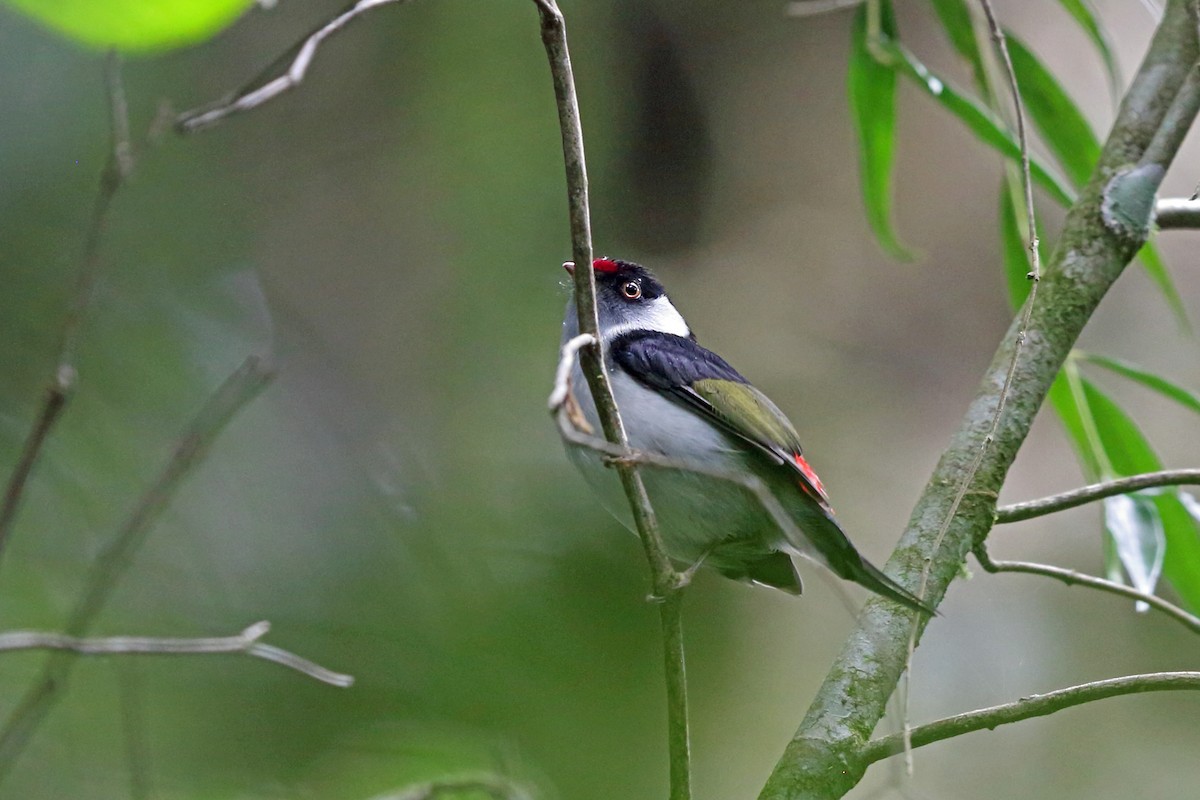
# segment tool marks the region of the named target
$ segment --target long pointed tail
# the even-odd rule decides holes
[[[861,571],[855,570],[855,574],[847,577],[872,591],[896,602],[912,610],[932,617],[938,615],[936,609],[921,600],[900,585],[866,560],[861,559]]]

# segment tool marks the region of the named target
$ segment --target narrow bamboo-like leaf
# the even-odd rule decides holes
[[[229,25],[253,4],[254,0],[0,0],[4,4],[23,12],[46,26],[87,46],[132,51],[160,50],[203,41]]]
[[[1096,354],[1078,352],[1077,355],[1091,363],[1098,365],[1151,389],[1195,412],[1200,413],[1200,396],[1181,386],[1126,361]]]
[[[951,44],[961,57],[970,65],[976,85],[981,86],[985,85],[985,72],[974,29],[972,14],[965,0],[929,0]]]
[[[1027,227],[1019,222],[1018,213],[1024,216],[1023,202],[1019,195],[1015,196],[1007,179],[1002,181],[999,202],[1001,247],[1009,298],[1012,308],[1018,308],[1023,304],[1031,289],[1029,274],[1032,268]],[[1039,241],[1039,256],[1044,251]]]
[[[1021,40],[1012,33],[1006,33],[1008,47],[1024,106],[1032,123],[1076,189],[1082,187],[1087,181],[1100,157],[1101,145],[1085,116],[1053,75]]]
[[[981,140],[1006,157],[1015,160],[1020,160],[1020,149],[1014,136],[993,113],[973,98],[958,91],[928,69],[911,51],[896,42],[883,42],[879,48],[898,67],[901,74],[909,78],[961,121]],[[1075,193],[1063,179],[1043,164],[1039,158],[1031,154],[1030,164],[1032,177],[1060,205],[1068,207],[1074,203]]]
[[[1155,452],[1131,418],[1110,398],[1084,378],[1081,382],[1086,402],[1107,461],[1116,477],[1160,470],[1162,465]],[[1166,543],[1163,572],[1176,591],[1192,610],[1200,609],[1200,526],[1180,500],[1177,493],[1163,493],[1149,498],[1159,514]]]
[[[1162,519],[1157,508],[1150,499],[1132,495],[1119,495],[1103,499],[1105,526],[1115,545],[1117,555],[1133,587],[1139,591],[1153,595],[1162,571],[1166,547]],[[1140,600],[1136,605],[1138,611],[1147,611],[1149,606]]]
[[[1121,81],[1118,65],[1106,33],[1100,24],[1093,8],[1087,0],[1059,0],[1061,6],[1075,19],[1091,40],[1103,61],[1114,98],[1119,98]]]
[[[868,8],[864,5],[858,9],[853,23],[847,87],[854,125],[859,144],[859,162],[862,192],[869,224],[880,246],[892,257],[904,261],[912,260],[913,255],[900,241],[894,229],[892,207],[896,112],[896,74],[893,68],[876,60],[872,54],[867,22]],[[889,38],[895,35],[895,26],[890,3],[885,0],[880,0],[881,35]]]
[[[1138,257],[1150,278],[1156,285],[1171,309],[1177,321],[1186,333],[1191,333],[1192,329],[1185,305],[1157,248],[1152,238],[1139,250]]]
[[[1006,182],[1002,182],[999,198],[1000,232],[1002,254],[1010,304],[1015,308],[1019,308],[1024,302],[1030,290],[1028,275],[1030,268],[1030,263],[1027,255],[1026,244],[1022,236]]]

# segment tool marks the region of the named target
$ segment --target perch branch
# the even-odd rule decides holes
[[[1140,160],[1200,54],[1189,0],[1172,0],[1122,103],[1092,177],[1067,215],[1062,233],[1039,283],[1039,303],[1021,313],[1004,336],[960,425],[934,471],[887,566],[887,573],[915,580],[928,558],[931,564],[926,601],[937,606],[974,544],[985,539],[994,519],[995,498],[1045,396],[1086,322],[1143,243],[1137,237],[1119,236],[1106,228],[1099,209],[1106,184],[1120,168]],[[868,765],[861,754],[905,668],[912,623],[907,613],[886,603],[869,601],[760,796],[761,800],[843,797],[861,778]],[[944,537],[938,534],[966,473],[975,474]],[[1009,391],[999,426],[993,431],[992,421],[1005,386]],[[1020,350],[1011,382],[1007,378],[1020,337],[1028,340]],[[1162,150],[1164,171],[1175,154],[1169,145]],[[976,456],[986,445],[986,455],[976,469]]]
[[[1129,493],[1148,488],[1179,485],[1200,485],[1200,469],[1181,469],[1141,474],[1092,485],[1047,497],[1000,507],[995,511],[995,524],[1004,524],[1026,520],[1072,508],[1112,496]]]
[[[538,11],[541,36],[549,64],[555,94],[563,151],[573,258],[578,267],[574,271],[574,293],[580,334],[591,334],[597,341],[581,349],[581,364],[607,440],[627,450],[628,438],[605,371],[597,314],[586,165],[578,101],[568,47],[565,20],[554,0],[534,0]],[[656,519],[636,464],[619,461],[614,463],[628,501],[651,573],[654,595],[661,600],[659,607],[663,639],[668,711],[669,779],[671,800],[687,800],[691,797],[690,750],[680,591],[687,580],[676,572],[665,550]]]
[[[17,514],[26,484],[37,463],[51,432],[68,402],[76,380],[76,372],[73,365],[81,327],[94,294],[94,289],[101,271],[100,246],[113,198],[133,169],[126,98],[121,75],[120,57],[114,52],[107,57],[105,64],[105,81],[108,99],[111,143],[87,229],[73,293],[58,338],[56,362],[53,374],[47,385],[35,422],[23,444],[19,457],[6,485],[0,507],[0,556],[6,545]]]
[[[315,680],[337,687],[350,687],[354,680],[352,676],[334,672],[296,654],[261,642],[270,629],[269,622],[261,621],[250,626],[234,636],[201,638],[157,637],[120,637],[86,638],[59,633],[30,631],[12,631],[0,633],[0,652],[6,652],[35,649],[65,651],[78,655],[114,655],[137,654],[173,655],[218,654],[241,654],[273,662],[306,675]]]
[[[1200,690],[1200,672],[1181,671],[1133,675],[1092,682],[1037,695],[1031,695],[1014,702],[957,715],[916,727],[911,732],[911,743],[914,748],[973,732],[1055,713],[1064,709],[1116,696],[1149,692],[1187,690]],[[873,740],[864,747],[863,757],[869,764],[902,752],[905,746],[902,735],[895,734]]]
[[[994,574],[1006,572],[1039,575],[1058,580],[1069,586],[1079,585],[1142,602],[1172,617],[1193,631],[1200,634],[1200,619],[1181,608],[1155,595],[1142,592],[1129,586],[1064,568],[1032,562],[993,560],[987,552],[985,545],[982,541],[972,550],[985,571]]]
[[[234,416],[270,382],[272,374],[257,358],[251,357],[244,362],[208,399],[178,441],[168,462],[153,483],[137,502],[132,513],[92,565],[84,591],[65,625],[64,634],[69,637],[83,637],[101,611],[151,529],[188,474],[203,460],[216,437]],[[32,684],[0,730],[0,783],[6,777],[42,720],[61,695],[75,661],[75,654],[69,650],[51,654],[37,680]],[[267,650],[258,657],[269,658],[275,649],[261,644]]]
[[[1195,229],[1200,228],[1200,201],[1195,199],[1179,198],[1164,198],[1157,201],[1155,208],[1155,216],[1158,227],[1163,230],[1174,229]]]
[[[214,126],[234,114],[255,109],[301,84],[318,50],[325,40],[342,29],[353,20],[370,10],[385,5],[411,2],[411,0],[358,0],[328,21],[314,30],[272,63],[267,69],[248,84],[220,101],[180,114],[174,123],[179,133],[192,133]],[[282,73],[277,73],[283,63],[288,64]]]

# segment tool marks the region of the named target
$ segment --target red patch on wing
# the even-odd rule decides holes
[[[593,261],[593,268],[595,272],[614,273],[619,270],[619,265],[613,260],[605,258],[598,258]]]
[[[809,495],[814,495],[812,490],[816,491],[814,497],[824,503],[828,503],[828,497],[822,482],[814,470],[802,456],[798,452],[794,457],[796,465],[804,479],[802,486]]]

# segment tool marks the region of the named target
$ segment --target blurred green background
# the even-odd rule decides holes
[[[206,395],[249,353],[273,356],[279,380],[232,424],[151,535],[94,634],[227,635],[260,618],[274,623],[268,640],[358,677],[352,690],[330,689],[269,664],[236,657],[86,659],[0,793],[12,798],[368,798],[437,776],[497,772],[550,799],[648,798],[665,795],[665,716],[656,625],[639,544],[604,513],[566,462],[545,408],[566,292],[559,264],[569,253],[561,154],[550,83],[532,4],[439,0],[380,10],[328,43],[301,89],[200,135],[140,149],[137,173],[116,198],[103,244],[104,275],[82,337],[79,390],[49,445],[0,568],[0,628],[60,627],[93,558],[131,508]],[[908,86],[901,88],[898,226],[921,259],[903,266],[882,256],[865,226],[844,89],[849,15],[788,19],[780,3],[565,2],[587,139],[597,251],[654,266],[695,329],[792,415],[850,533],[872,560],[883,561],[1009,320],[996,229],[997,158]],[[0,464],[13,463],[48,373],[109,138],[101,59],[0,8]],[[914,661],[910,715],[917,722],[1077,682],[1132,672],[1197,667],[1200,641],[1161,616],[1133,614],[1132,604],[1028,577],[983,575],[956,583]],[[685,601],[698,799],[754,797],[853,622],[830,583],[811,571],[801,600],[700,575]],[[1122,698],[917,751],[915,778],[878,764],[852,796],[1108,798],[1191,796],[1200,782],[1196,696]],[[134,132],[145,132],[162,101],[180,110],[214,99],[251,78],[341,3],[313,2],[254,11],[206,45],[125,63]],[[1128,272],[1084,335],[1088,348],[1135,360],[1195,388],[1200,359],[1140,270]],[[1074,92],[1101,131],[1112,118],[1104,76],[1083,35],[1057,5],[1020,3],[1001,10]],[[993,553],[1101,571],[1096,507],[996,531]],[[1078,485],[1079,471],[1055,420],[1035,425],[1002,500],[1027,499]],[[1196,466],[1196,421],[1155,396],[1112,382],[1171,466]],[[1155,24],[1139,3],[1098,2],[1130,75]],[[900,8],[907,43],[952,76],[964,73],[921,9]],[[1193,233],[1160,238],[1193,318],[1200,286]],[[0,709],[7,713],[44,657],[28,653],[0,658]],[[1189,195],[1200,148],[1192,137],[1164,191]]]

